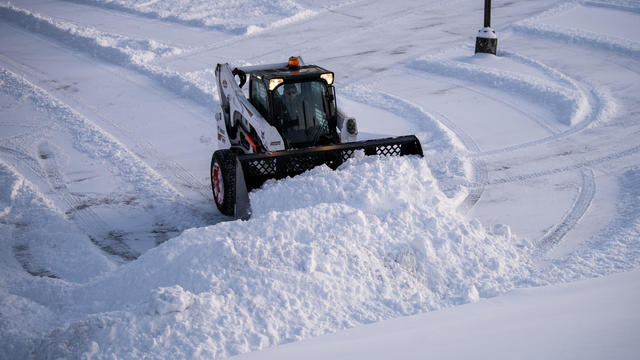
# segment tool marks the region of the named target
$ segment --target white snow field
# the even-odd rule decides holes
[[[233,359],[351,359],[358,358],[375,360],[392,358],[409,359],[465,359],[469,358],[498,359],[637,359],[637,325],[640,320],[637,299],[640,294],[640,274],[636,271],[601,278],[533,289],[520,289],[503,296],[479,302],[413,316],[389,320],[307,340],[238,356]],[[616,311],[601,311],[614,307]]]
[[[640,130],[640,2],[627,0],[569,1],[493,1],[492,24],[498,35],[498,55],[474,54],[475,36],[483,21],[483,1],[261,0],[206,1],[200,0],[17,0],[0,2],[0,337],[0,359],[118,358],[153,359],[411,358],[636,359],[640,353]],[[250,194],[253,214],[249,221],[235,221],[219,214],[212,200],[209,176],[211,154],[218,148],[214,111],[219,105],[214,73],[216,64],[251,65],[282,62],[294,54],[335,72],[339,107],[357,118],[361,139],[416,133],[422,143],[425,157],[379,158],[358,154],[335,171],[321,166],[294,178],[268,182]]]

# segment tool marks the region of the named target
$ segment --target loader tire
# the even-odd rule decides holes
[[[211,175],[211,183],[214,201],[222,214],[229,216],[234,216],[235,201],[236,195],[236,156],[230,149],[216,150],[212,157],[210,173]]]

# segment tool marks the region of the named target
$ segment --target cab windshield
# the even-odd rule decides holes
[[[308,144],[320,144],[324,139],[331,138],[331,135],[327,113],[327,89],[323,81],[311,81],[300,83],[289,83],[281,85],[273,91],[273,102],[276,125],[282,130],[282,134],[291,146],[304,146]]]

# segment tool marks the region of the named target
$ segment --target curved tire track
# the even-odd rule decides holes
[[[572,230],[584,215],[590,206],[594,197],[596,190],[595,178],[593,171],[586,167],[581,170],[582,183],[579,194],[573,205],[558,224],[557,224],[542,237],[536,244],[537,251],[542,254],[547,252],[561,241],[571,229]]]
[[[78,195],[71,192],[63,176],[59,171],[60,165],[57,161],[58,156],[48,143],[44,142],[38,146],[38,155],[41,160],[42,167],[46,175],[46,179],[57,196],[65,202],[68,208],[64,213],[73,220],[90,239],[94,244],[107,253],[118,257],[126,261],[136,260],[140,255],[138,252],[132,249],[125,243],[123,238],[119,236],[114,236],[110,226],[101,219],[91,207],[87,205],[86,199]]]
[[[140,254],[133,250],[120,238],[104,235],[110,233],[108,225],[86,204],[86,200],[70,191],[60,171],[57,161],[57,155],[47,142],[42,142],[38,147],[38,159],[31,156],[17,144],[8,144],[0,145],[0,153],[5,155],[4,159],[11,158],[18,168],[22,168],[30,172],[49,185],[49,189],[66,205],[65,215],[77,225],[89,238],[92,242],[106,253],[127,261],[136,259]],[[33,270],[34,265],[30,260],[27,245],[15,249],[16,256],[25,269],[33,275],[52,277],[53,274]]]
[[[640,152],[640,145],[638,145],[633,147],[604,156],[589,160],[574,163],[574,164],[526,174],[490,180],[486,185],[494,185],[515,182],[519,182],[540,177],[563,173],[569,171],[576,170],[580,170],[607,162],[609,162],[629,156]]]
[[[30,99],[38,111],[44,111],[50,121],[72,137],[72,144],[81,153],[92,158],[103,159],[112,167],[108,171],[126,183],[133,184],[137,191],[144,193],[147,198],[166,203],[172,210],[183,212],[185,216],[196,214],[175,190],[161,177],[116,140],[67,105],[56,99],[49,93],[10,71],[0,69],[0,75],[8,95]],[[40,136],[36,133],[32,137],[31,142],[38,146],[38,161],[29,155],[27,151],[19,151],[20,144],[4,143],[0,150],[20,164],[22,168],[27,168],[43,180],[68,208],[64,211],[92,241],[103,250],[124,260],[133,260],[140,254],[125,243],[128,235],[111,229],[91,207],[94,203],[70,191],[57,163],[57,153],[46,143],[38,143],[39,139],[46,136]],[[180,229],[167,228],[161,222],[153,226],[153,237],[161,240],[169,232],[176,232]]]
[[[575,125],[564,131],[559,132],[553,127],[543,121],[520,110],[516,107],[498,98],[489,95],[485,92],[475,90],[473,87],[462,85],[462,87],[479,95],[501,103],[523,114],[525,117],[530,119],[543,128],[552,134],[546,137],[490,151],[479,151],[472,154],[473,157],[483,157],[511,152],[544,144],[575,134],[591,126],[593,124],[605,120],[615,106],[607,95],[595,89],[590,88],[587,93],[583,95],[587,100],[587,105],[590,111],[585,117]],[[518,54],[507,52],[508,56],[521,63],[531,65],[545,73],[553,79],[567,85],[575,91],[582,93],[575,81],[571,78],[557,70],[547,66],[541,63]],[[414,66],[406,69],[407,73],[424,78],[428,72],[419,67]],[[449,74],[445,74],[438,72],[434,72],[434,75],[455,79],[461,82],[466,82],[464,79],[453,77]],[[473,72],[474,67],[466,67],[467,72]],[[483,78],[489,76],[482,72]],[[517,77],[510,81],[517,82]],[[447,65],[442,65],[446,68],[450,67]]]
[[[480,199],[485,189],[488,178],[488,168],[486,162],[481,159],[475,158],[470,161],[473,168],[473,183],[480,184],[479,186],[467,187],[469,192],[465,198],[458,207],[458,211],[466,214],[471,210]],[[458,137],[468,151],[472,154],[478,153],[480,150],[477,144],[470,135],[458,127],[455,123],[451,121],[443,114],[437,113],[440,122]]]
[[[539,139],[495,150],[482,152],[473,155],[476,157],[486,157],[486,156],[502,154],[541,145],[564,138],[571,136],[584,130],[596,123],[605,120],[612,110],[614,105],[608,98],[608,96],[600,93],[596,90],[592,89],[589,95],[595,105],[591,107],[591,111],[587,117],[576,125],[562,132],[558,133]]]
[[[98,112],[94,110],[94,107],[81,100],[76,96],[70,95],[66,95],[70,97],[85,110],[88,110],[92,116],[98,118],[106,124],[118,130],[123,135],[131,139],[131,143],[135,145],[135,149],[131,149],[147,162],[151,161],[155,162],[153,168],[160,172],[167,181],[175,186],[182,185],[187,188],[196,191],[204,198],[210,198],[211,195],[207,184],[204,184],[200,181],[191,173],[179,164],[171,160],[163,159],[165,157],[148,141],[138,136],[132,131],[125,128],[114,121],[104,117]],[[41,83],[46,83],[47,79],[36,70],[24,64],[19,64],[3,55],[0,55],[0,60],[19,70],[33,80],[37,80]],[[129,78],[121,77],[127,81],[134,81]]]

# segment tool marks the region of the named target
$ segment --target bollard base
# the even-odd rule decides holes
[[[497,37],[495,33],[495,30],[489,27],[484,28],[479,30],[478,34],[476,38],[476,42],[475,53],[487,53],[491,54],[496,55],[497,49]]]

